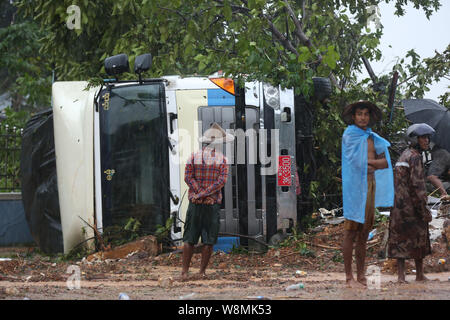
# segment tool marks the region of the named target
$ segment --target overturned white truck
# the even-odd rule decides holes
[[[239,88],[233,81],[219,76],[203,77],[166,76],[156,79],[142,79],[140,74],[150,68],[152,58],[149,54],[136,57],[134,70],[140,77],[135,81],[119,81],[116,76],[128,70],[128,57],[123,54],[105,59],[105,71],[117,78],[104,81],[101,87],[86,89],[88,82],[54,82],[52,89],[52,100],[57,186],[63,249],[66,253],[80,243],[94,237],[93,230],[86,225],[95,225],[100,232],[113,225],[121,225],[131,217],[139,221],[142,229],[149,233],[154,232],[157,225],[164,225],[168,218],[174,217],[171,233],[172,240],[180,239],[187,205],[187,186],[184,182],[185,162],[192,152],[202,147],[197,138],[215,121],[236,137],[234,142],[223,146],[223,152],[228,158],[230,167],[228,179],[223,191],[223,200],[220,213],[222,235],[242,235],[241,244],[251,244],[251,239],[268,243],[277,232],[289,232],[297,224],[297,200],[295,187],[296,153],[295,102],[293,90],[276,87],[259,82],[245,82],[245,88]],[[41,230],[36,230],[30,223],[32,233],[37,239]],[[24,190],[24,197],[31,198],[30,191]],[[33,220],[32,213],[27,213],[28,221]]]

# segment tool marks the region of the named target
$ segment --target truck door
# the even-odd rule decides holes
[[[154,232],[157,225],[164,225],[169,215],[170,208],[169,197],[169,168],[166,111],[164,86],[162,82],[140,84],[114,85],[101,93],[98,109],[98,139],[96,151],[97,157],[97,178],[96,191],[97,227],[103,227],[103,233],[110,227],[117,226],[123,227],[131,217],[141,222],[141,231],[145,234]]]

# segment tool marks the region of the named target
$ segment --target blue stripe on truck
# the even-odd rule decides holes
[[[208,102],[208,106],[234,106],[235,104],[235,97],[231,94],[227,92],[222,89],[207,89]]]

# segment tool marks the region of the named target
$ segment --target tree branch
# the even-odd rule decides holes
[[[302,29],[302,26],[300,22],[296,16],[295,13],[290,5],[287,0],[283,0],[289,13],[296,27],[295,29],[295,33],[301,42],[310,48],[313,47],[311,42],[304,33]]]
[[[299,56],[299,55],[298,51],[294,48],[290,41],[280,32],[270,20],[267,20],[269,25],[272,32],[282,45],[287,49],[293,53],[297,56]]]
[[[295,29],[295,33],[301,42],[305,45],[311,50],[317,51],[316,50],[316,49],[309,38],[304,34],[302,27],[302,25],[296,16],[295,13],[290,5],[287,0],[283,0],[289,13],[293,21],[296,28]],[[333,73],[331,73],[329,77],[332,83],[338,88],[342,89]],[[319,60],[319,62],[321,62],[323,58],[320,52],[317,56]]]
[[[175,13],[181,17],[184,20],[185,24],[188,20],[182,13],[177,10],[172,9],[170,8],[162,7],[158,7],[158,9],[169,11]]]

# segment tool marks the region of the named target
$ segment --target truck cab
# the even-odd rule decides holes
[[[64,251],[68,252],[79,243],[93,236],[92,230],[86,229],[86,223],[93,225],[101,232],[112,226],[121,225],[131,217],[139,221],[142,229],[149,234],[153,233],[158,225],[164,225],[168,218],[174,218],[171,233],[172,240],[180,240],[188,202],[184,173],[186,161],[191,154],[201,148],[198,138],[215,122],[236,138],[234,142],[223,146],[222,150],[229,163],[229,175],[223,193],[220,215],[222,235],[246,236],[242,242],[253,239],[268,243],[276,233],[290,231],[297,224],[297,206],[295,184],[296,161],[294,91],[256,81],[246,82],[242,89],[231,79],[223,78],[220,74],[204,77],[165,76],[157,79],[141,79],[142,65],[149,67],[147,55],[135,59],[135,70],[139,75],[139,80],[127,81],[118,80],[117,76],[128,68],[128,60],[124,54],[105,60],[105,70],[116,78],[105,80],[101,86],[88,88],[88,82],[54,82],[52,89],[52,97],[57,177]]]

